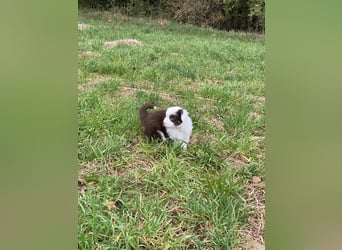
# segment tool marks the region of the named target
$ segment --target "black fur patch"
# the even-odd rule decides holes
[[[163,121],[166,115],[166,110],[160,110],[151,112],[147,112],[148,109],[150,109],[154,108],[154,104],[150,103],[144,105],[143,106],[140,110],[140,118],[142,129],[144,133],[148,138],[153,139],[162,139],[162,138],[158,132],[158,130],[162,132],[164,134],[165,138],[169,138],[169,137],[164,126],[163,125]]]
[[[171,122],[173,122],[175,126],[179,126],[182,122],[181,115],[182,117],[183,111],[184,110],[180,109],[175,113],[177,114],[173,114],[169,116]]]

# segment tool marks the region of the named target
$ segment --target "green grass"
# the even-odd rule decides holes
[[[79,97],[78,102],[80,175],[86,183],[87,191],[79,193],[79,216],[78,249],[231,249],[244,245],[244,235],[240,233],[247,225],[247,218],[256,212],[244,201],[253,175],[265,179],[264,160],[264,52],[264,40],[255,34],[219,31],[174,23],[160,24],[158,20],[130,18],[113,13],[79,10],[79,23],[90,24],[89,28],[79,31]],[[147,142],[142,134],[137,113],[142,104],[153,100],[161,109],[175,104],[186,108],[192,117],[194,129],[191,142],[186,153],[172,145]],[[127,38],[139,40],[143,45],[134,47],[122,45],[109,49],[104,46],[104,42]],[[236,155],[244,156],[249,160],[237,165]],[[94,53],[88,57],[81,53],[89,51]]]

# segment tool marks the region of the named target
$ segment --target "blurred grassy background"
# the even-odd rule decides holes
[[[75,249],[77,245],[77,191],[76,187],[77,171],[77,8],[77,2],[71,1],[48,2],[44,1],[18,2],[5,1],[1,4],[0,15],[1,38],[0,77],[1,88],[0,93],[1,114],[0,137],[1,166],[0,181],[0,222],[0,249]]]
[[[340,238],[335,236],[341,235],[341,216],[341,201],[337,190],[341,190],[340,178],[341,172],[340,164],[341,143],[342,135],[341,131],[342,117],[340,109],[341,105],[342,72],[340,68],[342,51],[340,47],[342,38],[338,27],[341,22],[341,17],[337,12],[341,5],[307,1],[302,2],[289,1],[280,3],[271,2],[267,3],[266,20],[266,139],[267,199],[266,240],[268,249],[337,249],[341,244]]]

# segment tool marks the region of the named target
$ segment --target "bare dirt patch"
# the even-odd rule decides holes
[[[220,85],[221,81],[221,80],[214,78],[210,79],[207,79],[203,81],[193,81],[189,83],[189,87],[193,90],[199,89],[203,87],[205,87],[209,85]]]
[[[208,122],[210,125],[215,127],[220,130],[224,130],[224,124],[219,118],[215,117],[210,117],[208,120]]]
[[[79,179],[82,179],[85,175],[94,174],[100,174],[104,172],[104,170],[101,163],[95,159],[91,162],[85,162],[81,164],[81,169],[79,169],[78,175]]]
[[[129,169],[134,171],[139,170],[149,171],[153,169],[154,169],[154,160],[147,157],[146,156],[143,152],[136,152],[135,157],[125,165],[126,169]]]
[[[139,174],[142,170],[144,172],[149,171],[153,171],[155,168],[155,160],[152,158],[147,156],[144,151],[143,151],[137,147],[138,143],[133,143],[126,148],[131,151],[132,155],[131,157],[124,160],[121,160],[118,165],[117,159],[110,159],[106,161],[105,166],[107,175],[113,175],[117,176],[121,178],[126,178],[127,176]]]
[[[106,75],[92,74],[90,74],[87,78],[85,82],[83,83],[79,83],[78,86],[78,90],[93,89],[96,85],[104,83],[109,80],[111,79],[111,77]]]
[[[195,144],[199,142],[199,140],[198,135],[193,133],[190,138],[190,144]]]
[[[210,79],[205,80],[206,85],[219,85],[221,82],[221,80],[214,78]]]
[[[129,19],[129,17],[120,13],[119,11],[102,11],[101,15],[102,14],[104,18],[104,19],[108,21],[108,22],[112,22],[113,20],[116,21],[122,21],[127,22]]]
[[[78,24],[78,30],[83,30],[88,28],[92,26],[82,23],[80,24]]]
[[[247,248],[243,248],[245,249],[248,250],[246,249],[251,250],[265,250],[265,245],[260,243],[260,242],[254,240],[250,240],[247,245],[249,246]]]
[[[133,88],[123,87],[119,89],[118,93],[120,97],[132,97],[134,96],[136,91]]]
[[[169,94],[170,93],[163,92],[159,94],[161,95],[161,97],[165,100],[170,103],[176,104],[177,103],[177,99]]]
[[[78,177],[79,187],[86,184],[83,177],[89,175],[109,175],[121,177],[126,177],[127,175],[136,173],[139,171],[150,171],[154,169],[154,163],[153,159],[148,158],[142,151],[137,150],[133,158],[123,162],[115,158],[109,159],[103,162],[100,162],[95,159],[90,162],[85,162],[81,164],[81,167],[78,172]]]
[[[228,159],[228,161],[234,165],[235,166],[239,167],[244,166],[250,163],[250,159],[249,159],[244,155],[240,152],[236,152],[232,154]]]
[[[79,56],[79,57],[90,58],[96,56],[97,54],[91,51],[84,51],[80,53]]]
[[[123,40],[106,41],[104,44],[106,47],[111,48],[115,47],[119,45],[134,46],[139,46],[143,44],[139,41],[134,39],[121,39]]]

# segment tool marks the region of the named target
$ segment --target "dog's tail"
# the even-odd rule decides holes
[[[143,120],[148,114],[147,110],[150,109],[154,109],[156,108],[154,104],[152,103],[147,103],[143,105],[140,110],[140,119]]]

